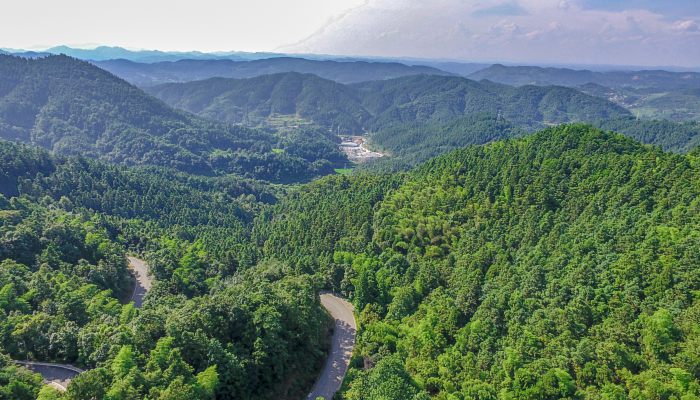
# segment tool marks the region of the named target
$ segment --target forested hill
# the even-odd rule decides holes
[[[512,66],[494,65],[488,68],[469,74],[469,78],[477,80],[487,80],[512,85],[560,85],[579,89],[589,94],[610,100],[626,108],[639,117],[649,119],[666,119],[679,122],[700,120],[700,72],[675,72],[659,70],[624,71],[603,71],[575,70],[563,68],[547,68],[532,66]]]
[[[322,272],[329,285],[350,294],[358,311],[360,327],[357,355],[342,398],[351,399],[561,399],[692,399],[700,395],[700,357],[698,353],[700,309],[700,166],[695,155],[673,155],[620,136],[580,124],[549,129],[525,138],[462,149],[430,161],[398,182],[361,175],[348,178],[327,178],[278,205],[275,214],[261,218],[260,225],[275,224],[261,237],[267,255],[285,258]],[[337,224],[346,219],[356,225]]]
[[[112,60],[96,62],[97,65],[138,86],[150,86],[165,83],[201,80],[215,77],[236,78],[248,78],[268,74],[287,72],[312,73],[321,77],[343,83],[347,83],[394,78],[403,76],[419,74],[453,75],[435,68],[426,66],[413,66],[392,62],[338,61],[325,61],[288,57],[273,58],[247,61],[217,60],[181,60],[172,62],[140,63],[124,60]]]
[[[293,135],[299,139],[292,141],[268,132],[210,122],[174,109],[115,76],[88,63],[63,56],[53,56],[34,60],[0,55],[0,137],[41,146],[62,154],[78,154],[126,164],[146,164],[164,166],[199,174],[237,173],[268,179],[279,180],[309,176],[329,171],[333,162],[341,162],[343,157],[336,149],[335,138],[318,131],[298,131]]]
[[[339,127],[344,131],[361,132],[372,117],[363,107],[354,89],[345,85],[313,75],[291,72],[261,76],[247,79],[235,79],[213,78],[207,80],[183,83],[158,85],[145,90],[174,107],[186,110],[214,120],[234,123],[257,124],[274,115],[293,115],[307,119],[327,128]]]
[[[402,122],[447,122],[452,119],[478,113],[500,114],[506,119],[516,124],[531,128],[541,127],[550,124],[578,121],[591,121],[597,118],[602,119],[629,114],[625,109],[605,100],[590,96],[569,88],[553,86],[546,87],[528,86],[518,88],[489,82],[478,82],[463,78],[419,75],[390,80],[359,83],[353,86],[359,93],[366,109],[375,116],[373,123],[374,129]]]
[[[688,152],[700,146],[700,122],[675,122],[664,120],[642,120],[629,117],[625,118],[612,119],[595,122],[595,125],[601,129],[614,131],[631,137],[643,143],[653,144],[661,146],[665,150],[683,153]]]
[[[267,188],[231,177],[199,177],[152,167],[128,167],[74,157],[57,157],[41,149],[0,140],[0,398],[16,400],[55,399],[175,399],[210,400],[223,398],[260,399],[296,399],[305,396],[323,362],[328,320],[319,302],[317,285],[310,276],[286,274],[282,264],[270,262],[257,266],[257,252],[248,239],[250,219],[262,200],[269,201]],[[69,363],[88,370],[73,379],[64,395],[42,386],[41,377],[15,365],[10,359]],[[133,284],[126,257],[127,251],[147,260],[154,282],[141,309],[129,301]]]
[[[486,82],[477,82],[463,78],[431,75],[417,75],[387,80],[366,82],[345,86],[310,75],[288,73],[242,80],[228,80],[218,79],[158,86],[148,90],[171,105],[215,119],[235,122],[256,121],[274,114],[291,114],[305,118],[330,129],[339,129],[343,132],[360,133],[364,130],[377,131],[387,127],[410,123],[445,123],[458,118],[478,114],[498,115],[530,130],[550,124],[577,121],[592,121],[630,115],[625,109],[608,101],[587,95],[570,88],[529,86],[518,88]]]
[[[697,88],[700,84],[700,73],[694,72],[675,72],[659,70],[629,71],[609,71],[601,72],[586,70],[576,70],[565,68],[558,68],[531,66],[505,66],[498,63],[487,68],[468,74],[469,78],[479,80],[484,79],[511,85],[553,85],[572,86],[576,87],[591,83],[613,88],[629,87],[640,88],[661,88],[670,89]]]

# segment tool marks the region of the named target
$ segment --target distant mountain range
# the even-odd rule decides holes
[[[521,135],[546,126],[577,121],[589,122],[676,151],[687,151],[698,143],[699,125],[635,121],[631,112],[617,104],[629,101],[631,89],[614,89],[591,82],[578,87],[525,85],[512,86],[487,80],[475,81],[432,68],[390,63],[348,62],[277,58],[241,62],[226,60],[188,60],[147,64],[122,60],[99,62],[94,64],[127,67],[120,73],[143,79],[193,79],[206,74],[256,75],[245,79],[215,78],[183,83],[169,83],[145,88],[165,103],[92,64],[65,56],[50,56],[37,59],[0,55],[0,137],[38,145],[63,154],[79,154],[121,163],[162,165],[201,174],[236,174],[281,181],[285,176],[310,177],[344,164],[346,158],[338,151],[336,134],[370,134],[371,145],[412,164],[457,147]],[[686,89],[654,98],[658,101],[673,97],[677,104],[689,105],[687,97],[698,96],[697,90]],[[287,70],[313,71],[324,76]],[[150,71],[154,75],[139,75],[139,71]],[[673,73],[658,74],[672,80]],[[281,70],[286,72],[259,75]]]
[[[147,64],[121,60],[113,60],[94,63],[98,66],[132,83],[142,87],[171,82],[187,82],[215,77],[232,78],[248,78],[263,75],[284,72],[312,73],[321,77],[343,83],[348,83],[395,78],[403,76],[420,74],[451,75],[450,73],[426,66],[410,66],[398,63],[355,61],[324,61],[285,57],[245,61],[217,60],[183,60],[172,62],[163,62]]]
[[[518,86],[531,84],[536,85],[546,85],[579,86],[592,83],[612,88],[652,88],[681,89],[693,87],[700,87],[700,72],[672,72],[660,70],[620,71],[596,72],[588,70],[576,70],[564,68],[546,68],[534,66],[508,66],[496,64],[486,68],[469,74],[469,78],[479,80],[484,79],[505,84]]]
[[[330,169],[331,163],[344,161],[335,144],[337,138],[325,132],[309,131],[291,133],[294,141],[276,136],[273,132],[211,122],[172,108],[113,75],[88,63],[65,56],[53,56],[37,59],[29,59],[0,55],[0,138],[38,145],[62,154],[87,156],[125,164],[145,164],[171,167],[188,172],[208,175],[235,172],[260,178],[281,179],[280,172],[300,177]],[[325,163],[311,164],[322,159]]]
[[[68,46],[56,46],[40,51],[31,51],[16,49],[10,49],[0,50],[0,53],[30,58],[51,55],[65,55],[87,61],[102,61],[114,59],[125,59],[137,62],[152,63],[152,62],[173,61],[185,59],[211,59],[248,60],[275,57],[281,56],[277,53],[255,52],[218,52],[208,53],[196,51],[181,52],[177,51],[143,50],[129,50],[121,47],[111,46],[100,46],[88,49],[70,47]]]
[[[365,81],[388,79],[418,74],[463,76],[477,81],[484,80],[516,86],[530,85],[545,86],[555,85],[577,88],[588,94],[607,99],[626,108],[639,117],[650,119],[667,119],[678,122],[700,120],[700,73],[671,68],[667,70],[657,69],[643,70],[638,67],[592,66],[581,69],[562,67],[518,66],[434,60],[409,59],[341,57],[329,55],[292,55],[274,53],[224,52],[207,53],[194,51],[188,52],[175,52],[152,50],[130,50],[119,47],[102,46],[91,49],[82,49],[65,46],[57,46],[40,52],[6,49],[0,52],[28,58],[37,58],[55,54],[64,54],[94,63],[135,85],[147,87],[165,83],[187,82],[217,77],[230,78],[246,78],[268,74],[288,72],[310,73],[342,83],[353,83]]]
[[[502,117],[519,125],[532,129],[552,124],[575,121],[592,121],[631,115],[628,111],[606,100],[585,94],[571,88],[526,86],[520,88],[489,82],[478,82],[456,76],[417,75],[345,85],[310,74],[303,74],[291,72],[238,80],[217,78],[185,83],[160,85],[146,90],[172,106],[186,110],[208,118],[231,123],[249,123],[263,120],[277,114],[293,115],[308,119],[328,129],[349,133],[380,130],[386,127],[409,123],[442,123],[469,115],[484,113]]]
[[[619,105],[605,99],[612,89],[594,84],[583,85],[593,96],[570,87],[525,85],[518,87],[486,81],[479,82],[456,76],[419,75],[345,85],[313,75],[290,72],[243,79],[212,78],[207,80],[159,85],[145,90],[176,108],[180,108],[213,120],[248,125],[265,125],[283,120],[296,121],[300,118],[337,133],[354,134],[370,133],[370,143],[393,156],[381,161],[400,167],[417,163],[455,148],[522,135],[545,126],[568,122],[583,121],[630,136],[645,143],[655,144],[672,151],[685,152],[700,144],[700,125],[692,122],[678,123],[667,121],[636,120],[631,112]]]
[[[468,75],[471,79],[492,81],[516,86],[525,85],[559,85],[578,88],[587,93],[608,99],[632,111],[636,116],[649,119],[667,119],[680,122],[691,120],[700,121],[700,72],[673,72],[661,70],[621,71],[612,71],[602,72],[561,68],[545,68],[533,66],[514,66],[494,65]]]

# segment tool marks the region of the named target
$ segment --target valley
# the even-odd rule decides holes
[[[138,52],[106,48],[89,54],[123,54],[134,59],[79,59],[62,55],[0,55],[0,399],[27,400],[299,400],[524,400],[697,399],[700,392],[700,126],[693,114],[698,74],[663,71],[594,71],[544,67],[465,64],[436,60],[402,64],[391,60],[328,59],[222,54],[216,60],[199,53]]]

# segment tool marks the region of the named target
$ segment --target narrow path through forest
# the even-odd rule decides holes
[[[356,328],[356,324],[353,312],[353,306],[348,301],[331,294],[321,294],[321,301],[322,304],[335,320],[331,351],[319,377],[307,399],[315,400],[320,397],[326,400],[331,400],[340,387],[348,368],[353,349],[355,344]]]

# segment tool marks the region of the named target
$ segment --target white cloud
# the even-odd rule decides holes
[[[700,30],[696,17],[677,20],[645,9],[632,9],[613,11],[584,8],[578,0],[437,0],[428,2],[423,0],[370,0],[362,6],[342,16],[301,42],[284,48],[286,50],[339,54],[428,57],[492,61],[584,63],[652,65],[658,64],[700,66],[700,44],[697,34]]]
[[[683,32],[700,32],[700,25],[697,21],[693,20],[684,20],[682,21],[678,21],[674,26],[675,30]]]

